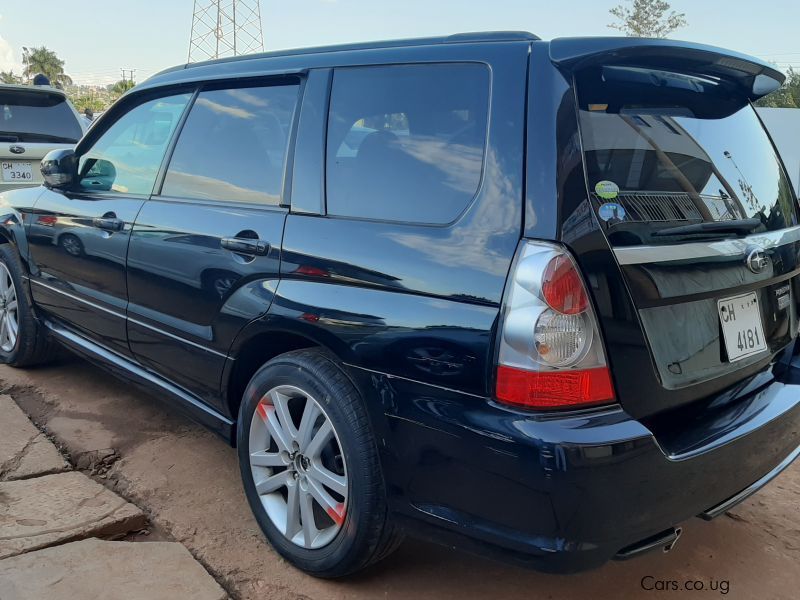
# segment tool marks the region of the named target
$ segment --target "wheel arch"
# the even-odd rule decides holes
[[[272,318],[268,316],[252,323],[236,337],[229,356],[234,360],[228,360],[222,375],[221,390],[225,405],[232,419],[236,420],[244,391],[248,383],[257,370],[267,362],[278,355],[295,350],[310,348],[319,348],[338,360],[347,361],[347,346],[328,333],[309,324],[305,327],[287,323],[281,318]]]

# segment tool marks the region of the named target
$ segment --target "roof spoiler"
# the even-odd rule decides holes
[[[620,65],[683,71],[701,75],[714,76],[731,82],[741,88],[743,94],[754,101],[780,88],[785,79],[784,75],[773,66],[758,58],[719,48],[696,43],[662,39],[611,37],[561,38],[550,41],[550,57],[552,62],[560,68],[572,71],[595,65]]]

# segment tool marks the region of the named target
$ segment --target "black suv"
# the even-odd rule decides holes
[[[53,151],[42,164],[46,186],[3,193],[0,223],[0,345],[4,362],[22,367],[46,360],[56,341],[171,402],[237,445],[246,496],[265,535],[281,555],[308,572],[328,578],[352,573],[389,554],[405,531],[549,571],[576,571],[674,544],[686,519],[717,516],[767,483],[797,456],[800,446],[800,360],[797,349],[800,248],[798,204],[783,167],[750,102],[778,88],[784,76],[757,59],[706,46],[663,40],[597,38],[544,41],[525,33],[492,33],[265,54],[184,66],[160,73],[126,95],[92,127],[76,149]]]

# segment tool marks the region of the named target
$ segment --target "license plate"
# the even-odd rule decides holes
[[[5,161],[1,163],[2,173],[2,180],[8,182],[30,182],[33,178],[32,162],[10,161]]]
[[[764,337],[762,320],[756,292],[752,292],[742,295],[718,300],[718,309],[722,330],[723,337],[729,361],[733,362],[766,350],[766,341]]]

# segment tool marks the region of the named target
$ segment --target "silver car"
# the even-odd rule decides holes
[[[22,187],[41,185],[42,178],[39,168],[41,159],[51,150],[72,147],[82,136],[86,128],[77,112],[62,91],[48,86],[8,85],[2,84],[0,88],[0,192]]]

